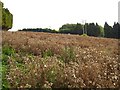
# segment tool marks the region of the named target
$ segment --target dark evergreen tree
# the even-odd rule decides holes
[[[91,36],[95,36],[95,30],[96,28],[94,23],[90,23],[87,28],[87,35]]]
[[[110,38],[112,38],[113,34],[111,25],[110,27],[107,22],[105,22],[104,27],[104,29],[105,37]]]
[[[113,28],[113,32],[111,33],[113,33],[112,37],[115,38],[120,38],[120,24],[118,23],[114,23]]]

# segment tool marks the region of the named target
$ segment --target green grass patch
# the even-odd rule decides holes
[[[63,49],[63,53],[60,57],[61,60],[65,63],[69,63],[71,61],[75,61],[75,53],[73,47],[64,46],[66,47]]]
[[[51,50],[47,50],[43,52],[42,53],[42,57],[45,58],[49,57],[54,56],[54,54]]]
[[[9,68],[8,61],[9,57],[14,57],[15,55],[15,50],[11,47],[7,45],[3,45],[2,52],[2,64],[0,65],[1,71],[0,71],[2,74],[2,88],[5,89],[10,87],[8,82],[6,78],[7,72],[8,74]]]

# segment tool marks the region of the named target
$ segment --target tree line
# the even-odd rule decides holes
[[[116,38],[119,39],[120,37],[120,25],[119,23],[115,23],[113,24],[115,25],[111,26],[106,22],[105,21],[104,27],[103,27],[99,25],[97,24],[99,23],[94,24],[96,23],[85,23],[85,25],[79,23],[75,24],[65,24],[60,27],[58,31],[47,28],[43,29],[42,28],[38,28],[34,29],[30,28],[19,30],[20,31],[26,31],[41,32],[45,32],[54,33],[69,34],[78,34],[80,35],[85,34],[89,36],[100,37],[112,38]]]
[[[0,1],[0,28],[2,28],[2,30],[8,30],[12,28],[13,22],[13,16],[7,8],[4,8],[4,4]]]
[[[52,29],[46,28],[42,29],[44,28],[25,28],[21,30],[18,31],[26,31],[39,32],[45,32],[54,33],[58,33],[58,31]]]
[[[68,34],[78,34],[80,35],[85,34],[89,36],[100,37],[112,38],[116,38],[119,39],[120,37],[120,25],[119,23],[115,23],[113,24],[115,25],[111,26],[106,22],[105,21],[104,27],[103,27],[99,25],[97,24],[99,23],[85,23],[85,25],[81,24],[82,23],[72,24],[65,24],[60,27],[58,31],[56,30],[51,29],[47,28],[43,29],[44,28],[28,28],[20,30],[18,31],[26,31],[41,32],[57,33]],[[12,28],[13,24],[13,16],[7,8],[4,8],[4,4],[0,1],[0,28],[2,28],[2,30],[8,30]]]

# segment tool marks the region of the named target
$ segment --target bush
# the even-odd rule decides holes
[[[89,36],[87,34],[83,34],[80,36]]]

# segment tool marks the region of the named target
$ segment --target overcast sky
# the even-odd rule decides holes
[[[113,25],[114,22],[118,22],[118,1],[120,0],[0,0],[5,3],[4,4],[5,8],[8,8],[13,15],[14,16],[13,21],[13,30],[16,30],[24,28],[48,28],[57,29],[63,25],[63,24],[70,23],[82,23],[83,20],[87,20],[85,21],[89,23],[91,22],[98,23],[98,24],[103,26],[106,21],[107,21],[109,25]]]

